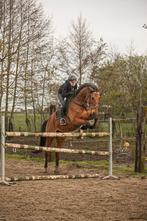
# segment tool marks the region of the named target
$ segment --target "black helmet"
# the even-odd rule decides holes
[[[76,80],[77,80],[76,76],[74,75],[70,75],[68,79],[69,81]]]

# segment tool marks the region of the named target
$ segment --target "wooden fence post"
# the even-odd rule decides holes
[[[145,162],[145,115],[144,108],[145,107],[141,106],[138,108],[137,115],[137,119],[136,136],[136,142],[135,159],[135,172],[144,172]]]

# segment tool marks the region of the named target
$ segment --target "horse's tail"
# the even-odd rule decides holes
[[[39,146],[45,146],[46,141],[46,137],[40,137],[40,141]],[[46,127],[47,123],[48,120],[45,120],[42,125],[41,128],[41,132],[45,132]]]

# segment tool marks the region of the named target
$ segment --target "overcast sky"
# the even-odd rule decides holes
[[[55,32],[55,36],[60,37],[58,36],[64,37],[68,34],[71,27],[72,21],[76,21],[78,16],[82,13],[82,17],[86,19],[88,27],[92,32],[95,38],[99,38],[102,37],[105,42],[112,46],[113,49],[119,52],[128,52],[132,44],[138,54],[147,53],[147,29],[141,28],[145,22],[147,25],[147,0],[39,0],[43,5],[44,10],[46,15],[52,16],[53,20],[53,25]]]

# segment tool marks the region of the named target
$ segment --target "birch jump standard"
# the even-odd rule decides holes
[[[30,136],[29,137],[33,136],[38,137],[78,137],[76,138],[85,137],[97,137],[95,136],[99,137],[108,136],[111,134],[107,132],[88,132],[84,133],[86,132],[72,133],[68,132],[66,133],[48,132],[50,133],[46,132],[40,133],[22,132],[6,132],[6,136],[11,137],[17,137],[22,136],[26,137]]]
[[[24,149],[33,150],[40,150],[49,152],[53,152],[68,153],[83,154],[94,155],[105,156],[109,156],[109,152],[103,151],[96,151],[86,150],[70,149],[61,148],[60,150],[60,148],[50,147],[35,146],[29,145],[18,144],[10,143],[5,143],[5,147],[8,148]]]

